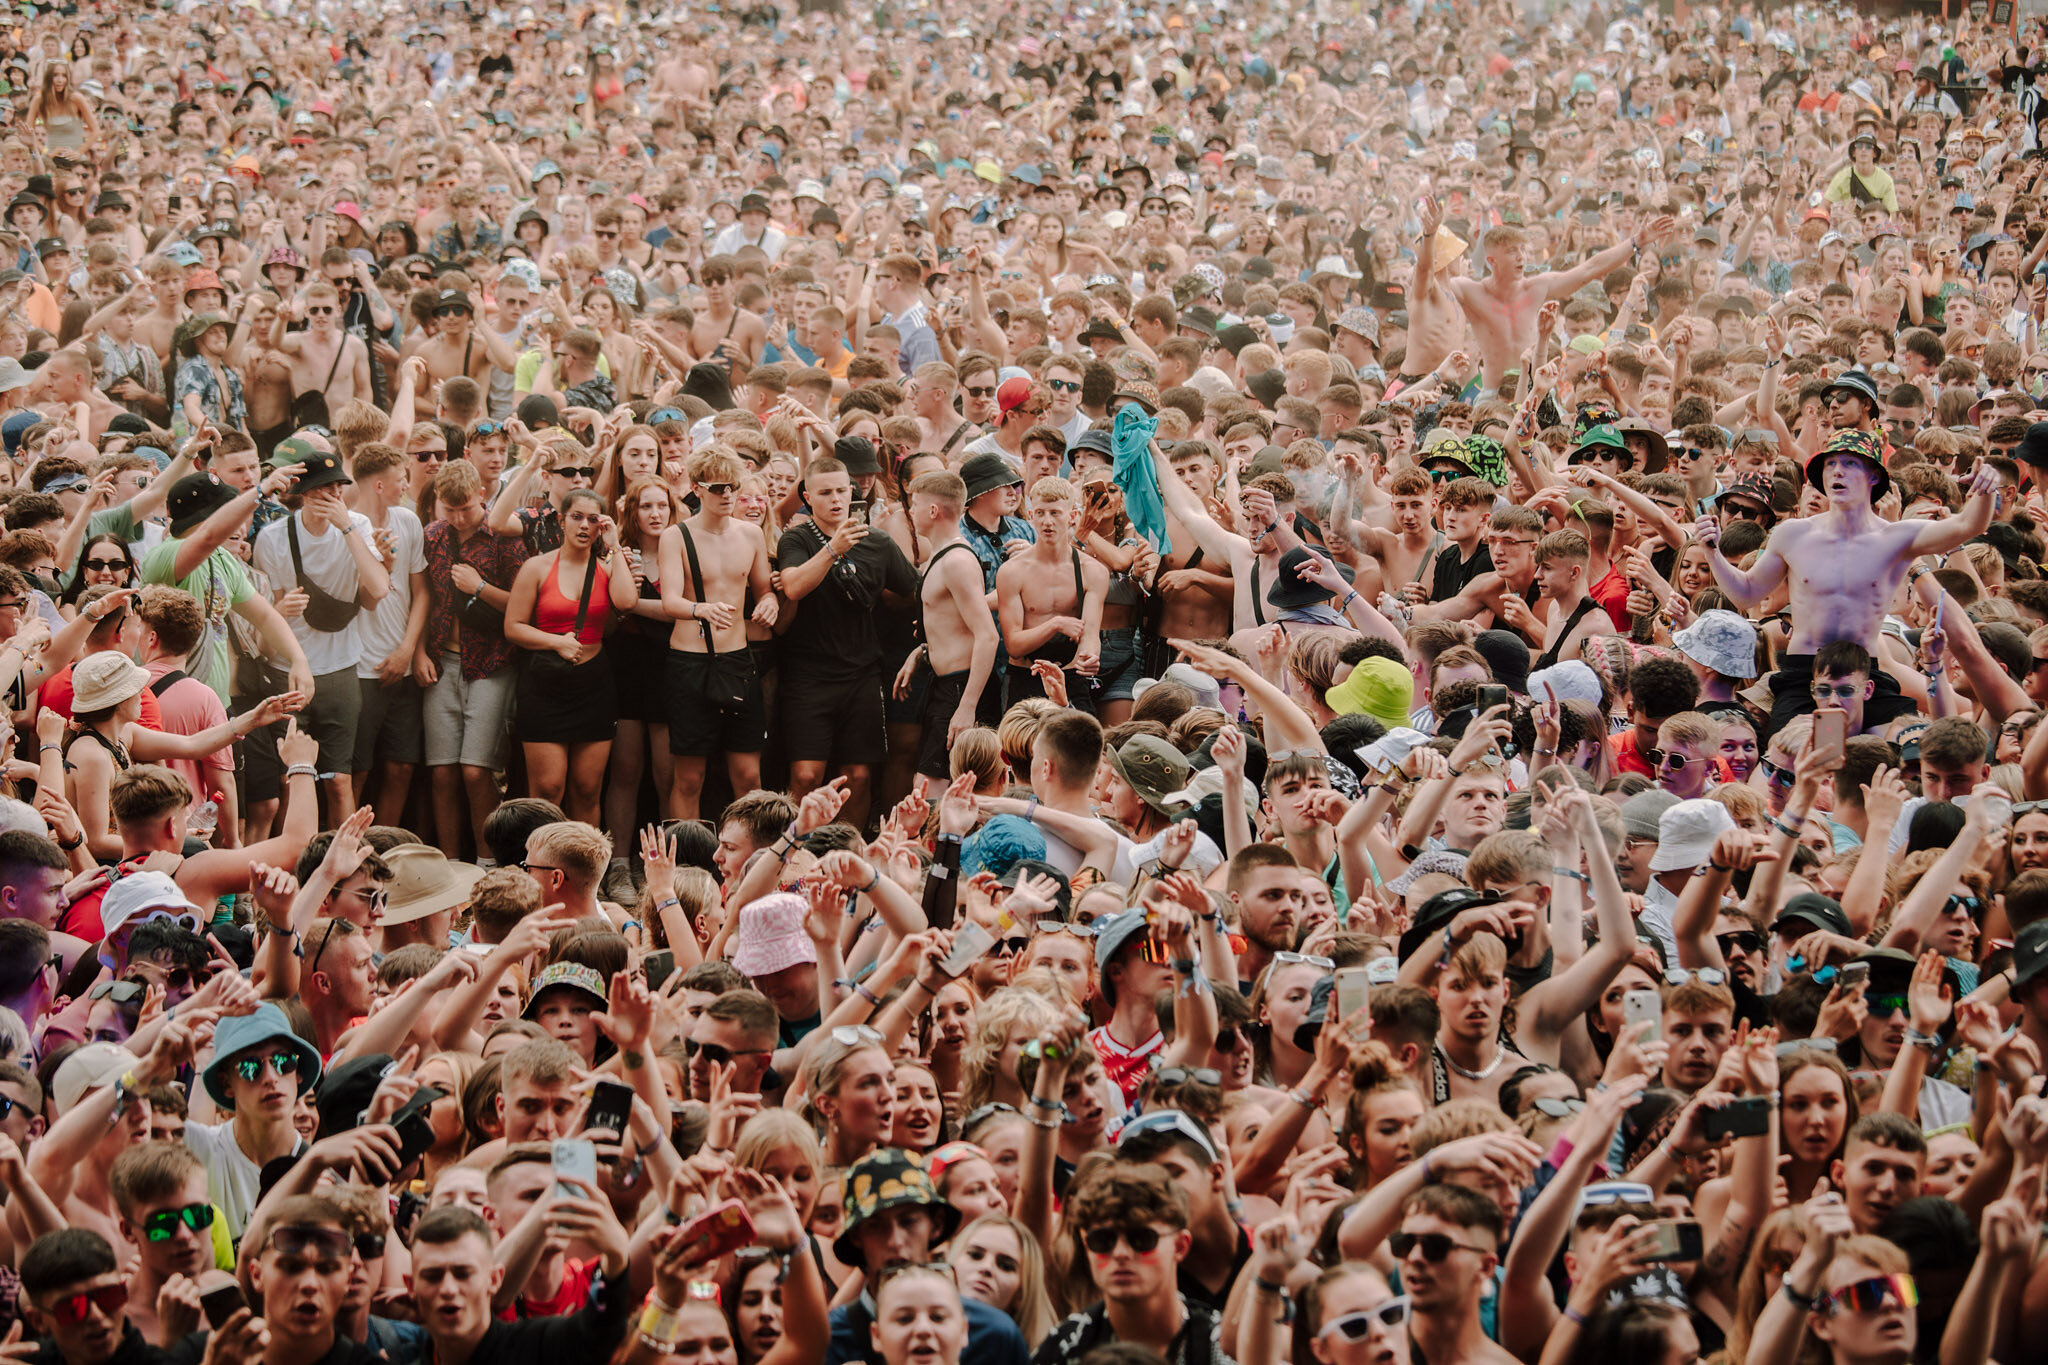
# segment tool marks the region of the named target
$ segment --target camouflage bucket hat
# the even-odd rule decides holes
[[[1504,446],[1494,438],[1477,434],[1463,438],[1465,460],[1476,476],[1498,488],[1507,488],[1509,477]]]
[[[1825,491],[1824,472],[1827,459],[1833,454],[1849,454],[1861,458],[1870,465],[1873,478],[1870,495],[1873,505],[1888,492],[1891,482],[1883,460],[1883,443],[1875,433],[1846,429],[1834,433],[1822,448],[1808,460],[1805,471],[1808,482],[1816,488]]]
[[[948,1240],[960,1221],[960,1212],[945,1201],[922,1155],[899,1148],[881,1148],[856,1163],[845,1173],[843,1191],[845,1227],[834,1243],[834,1252],[843,1263],[861,1268],[865,1258],[855,1234],[865,1220],[891,1208],[906,1206],[925,1207],[933,1221],[932,1245]]]
[[[1610,426],[1620,419],[1620,413],[1610,405],[1588,403],[1580,406],[1572,428],[1572,441],[1575,446],[1581,442],[1587,433],[1595,427]]]

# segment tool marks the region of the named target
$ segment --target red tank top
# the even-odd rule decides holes
[[[572,572],[573,583],[562,582],[562,564],[558,553],[553,564],[544,576],[537,593],[533,620],[536,628],[551,635],[569,633],[575,627],[584,571]],[[581,643],[589,644],[601,641],[610,609],[607,566],[593,558],[590,563],[596,565],[584,627],[577,637]]]

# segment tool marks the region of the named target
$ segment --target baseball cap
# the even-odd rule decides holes
[[[1029,402],[1036,388],[1030,378],[1012,378],[1006,380],[998,387],[997,398],[1000,414],[1005,416]]]

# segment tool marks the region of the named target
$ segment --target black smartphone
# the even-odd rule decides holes
[[[1496,684],[1483,684],[1478,687],[1477,698],[1477,706],[1481,715],[1494,708],[1508,704],[1509,698],[1508,691],[1504,685]]]
[[[1732,1137],[1737,1138],[1763,1135],[1767,1130],[1774,1098],[1768,1096],[1757,1096],[1737,1100],[1716,1109],[1708,1110],[1704,1117],[1703,1127],[1707,1140],[1713,1142]]]
[[[200,1300],[202,1311],[211,1329],[216,1331],[221,1330],[232,1316],[246,1306],[244,1297],[238,1284],[231,1280],[203,1294]]]
[[[585,1131],[604,1130],[623,1137],[630,1121],[633,1091],[630,1086],[615,1081],[599,1080],[594,1087],[591,1100],[586,1111],[583,1127]]]
[[[169,197],[168,206],[170,211],[177,212],[182,210],[182,197],[174,194]]]
[[[1703,1256],[1703,1238],[1701,1224],[1692,1220],[1663,1220],[1645,1225],[1655,1233],[1655,1243],[1644,1255],[1644,1260],[1666,1262],[1696,1262]]]
[[[437,1087],[422,1087],[392,1121],[399,1138],[399,1160],[401,1169],[420,1158],[435,1145],[435,1137],[429,1112],[431,1105],[449,1093]]]
[[[666,981],[675,972],[674,950],[664,949],[648,953],[642,961],[649,992],[659,992]]]

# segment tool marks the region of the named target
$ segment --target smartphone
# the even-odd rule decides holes
[[[1652,1027],[1637,1041],[1645,1043],[1657,1040],[1660,1036],[1661,1020],[1661,997],[1659,992],[1653,989],[1639,989],[1626,992],[1623,999],[1625,1027],[1630,1028],[1647,1021]]]
[[[600,1130],[624,1137],[631,1115],[631,1106],[634,1093],[630,1086],[616,1081],[600,1079],[596,1084],[585,1112],[583,1127],[585,1131]]]
[[[948,977],[957,978],[994,947],[995,939],[988,929],[976,922],[968,921],[956,932],[952,945],[946,957],[940,964],[940,971]]]
[[[674,974],[675,962],[673,949],[662,949],[647,954],[642,961],[649,992],[659,992],[669,977]]]
[[[200,1295],[200,1305],[210,1328],[217,1331],[223,1328],[230,1318],[247,1305],[238,1283],[231,1278],[226,1282]]]
[[[1335,974],[1338,1013],[1341,1020],[1349,1021],[1369,1008],[1371,977],[1370,968],[1360,966],[1340,969]],[[1370,1014],[1361,1015],[1361,1027],[1368,1032],[1370,1028]]]
[[[1481,715],[1496,707],[1507,705],[1509,700],[1508,691],[1504,685],[1496,684],[1483,684],[1478,687],[1477,708]]]
[[[1659,1220],[1645,1225],[1655,1234],[1651,1249],[1643,1253],[1643,1258],[1650,1261],[1681,1262],[1699,1261],[1703,1254],[1703,1238],[1701,1224],[1696,1220]]]
[[[1849,964],[1840,969],[1837,979],[1837,989],[1844,993],[1866,984],[1870,973],[1870,964],[1858,962]]]
[[[583,1190],[567,1183],[561,1177],[575,1177],[587,1182],[595,1189],[597,1178],[596,1150],[593,1143],[585,1139],[557,1139],[551,1145],[551,1167],[557,1179],[555,1190],[559,1196],[574,1198],[587,1197]]]
[[[756,1233],[744,1204],[734,1198],[712,1208],[680,1229],[676,1235],[686,1244],[695,1247],[702,1245],[702,1252],[694,1250],[691,1255],[704,1261],[713,1260],[754,1244]]]
[[[399,1136],[399,1157],[401,1167],[418,1159],[434,1146],[435,1139],[429,1109],[434,1102],[446,1096],[448,1092],[437,1087],[425,1087],[416,1092],[406,1111],[398,1115],[393,1124]]]
[[[1737,1100],[1719,1108],[1708,1110],[1704,1117],[1704,1130],[1707,1141],[1714,1142],[1731,1137],[1736,1138],[1758,1136],[1766,1134],[1773,1101],[1771,1096],[1756,1096]]]
[[[1820,707],[1813,712],[1812,736],[1812,752],[1816,763],[1824,770],[1839,768],[1845,759],[1846,729],[1846,711],[1838,707]]]

